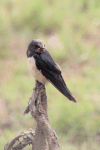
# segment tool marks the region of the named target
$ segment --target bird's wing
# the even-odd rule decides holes
[[[54,86],[64,95],[70,100],[74,101],[75,103],[76,101],[67,87],[63,78],[61,74],[61,70],[59,66],[55,63],[48,51],[45,51],[45,52],[41,54],[38,63],[36,60],[36,65],[39,70],[41,70],[41,72]]]
[[[43,62],[45,67],[49,70],[54,72],[58,74],[61,74],[61,69],[60,68],[55,62],[47,50],[45,52],[41,54],[41,58]]]

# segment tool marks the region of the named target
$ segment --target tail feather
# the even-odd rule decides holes
[[[59,90],[63,95],[67,97],[70,101],[77,102],[77,101],[73,96],[72,94],[67,87],[61,75],[60,80],[58,79],[60,78],[55,78],[55,80],[53,80],[53,82],[49,80],[55,88]],[[61,81],[61,79],[62,79],[62,80]]]
[[[73,96],[72,94],[67,87],[68,86],[63,86],[65,87],[62,86],[60,87],[56,87],[63,95],[67,97],[70,101],[77,102],[77,101]]]
[[[75,98],[73,97],[71,93],[67,87],[63,78],[61,74],[57,74],[51,71],[50,73],[47,69],[46,71],[42,70],[43,75],[52,83],[54,87],[58,89],[63,95],[67,97],[70,101],[77,102]]]
[[[70,101],[77,102],[75,98],[74,98],[72,94],[68,93],[68,91],[66,91],[66,94],[64,94]]]

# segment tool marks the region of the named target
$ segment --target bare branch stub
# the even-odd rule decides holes
[[[4,150],[21,150],[28,145],[32,145],[32,150],[35,150],[33,149],[34,145],[34,135],[35,135],[32,129],[30,130],[32,131],[24,132],[23,132],[18,135],[5,145]]]
[[[47,99],[45,87],[43,84],[37,81],[36,80],[35,88],[33,90],[32,96],[30,97],[28,105],[29,105],[29,109],[31,113],[32,117],[33,116],[37,123],[37,125],[35,133],[35,150],[47,150],[47,144],[48,142],[49,150],[58,150],[59,146],[59,145],[57,141],[57,137],[55,136],[55,132],[52,130],[50,124],[49,126],[48,110],[47,103]],[[41,148],[38,147],[40,146]]]
[[[26,146],[29,144],[32,144],[32,150],[47,150],[47,146],[49,149],[50,150],[57,150],[59,149],[59,145],[57,141],[57,137],[55,131],[52,130],[50,124],[49,126],[48,110],[47,103],[47,99],[45,87],[43,84],[37,81],[36,82],[35,87],[31,96],[28,103],[28,106],[24,112],[24,115],[30,112],[31,112],[31,114],[36,121],[37,125],[35,130],[35,134],[31,133],[25,134],[27,133],[23,132],[17,136],[13,139],[12,138],[11,142],[7,143],[4,149],[5,150],[21,150]],[[20,137],[23,137],[23,139],[22,141],[15,145],[16,141],[19,140]]]

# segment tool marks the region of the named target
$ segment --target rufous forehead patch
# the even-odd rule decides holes
[[[41,53],[45,51],[45,49],[43,48],[38,48],[34,51],[37,53]]]

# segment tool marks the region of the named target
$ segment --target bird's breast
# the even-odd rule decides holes
[[[28,57],[30,58],[27,58],[29,69],[31,72],[35,79],[44,84],[46,83],[47,79],[45,78],[46,77],[42,75],[41,71],[38,70],[36,66],[35,59],[32,57]]]

